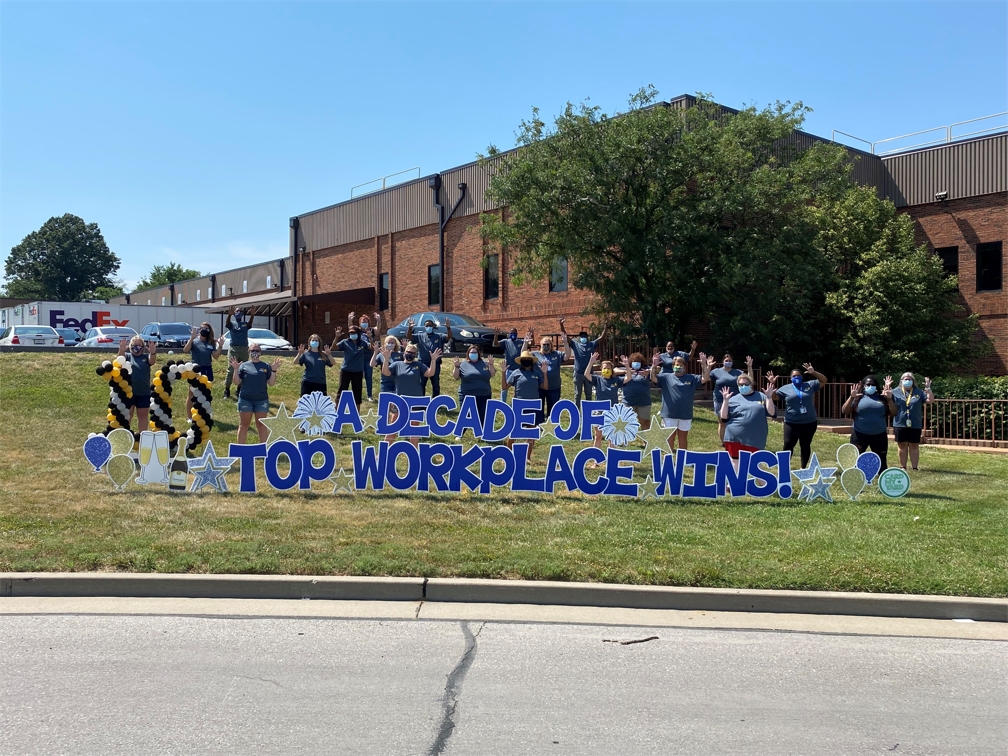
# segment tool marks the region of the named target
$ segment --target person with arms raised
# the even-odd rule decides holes
[[[652,362],[651,381],[661,389],[662,398],[661,417],[662,427],[675,432],[675,437],[679,447],[684,450],[688,448],[688,434],[692,425],[695,393],[698,386],[708,381],[715,360],[700,352],[700,361],[703,375],[686,374],[687,364],[685,359],[679,356],[673,358],[673,370],[669,373],[661,373],[661,359],[656,348]],[[670,451],[675,451],[671,434],[668,439]]]
[[[792,451],[796,445],[800,445],[800,466],[803,470],[808,465],[811,455],[811,443],[817,428],[817,418],[813,396],[820,391],[821,386],[828,381],[824,375],[814,370],[811,363],[803,363],[803,369],[792,369],[790,376],[790,383],[776,390],[775,394],[785,400],[785,414],[783,434],[784,439],[783,451]],[[809,381],[802,380],[805,374],[813,376]]]
[[[888,433],[888,418],[896,415],[896,405],[893,400],[892,377],[886,376],[883,390],[879,392],[878,382],[874,374],[869,374],[859,383],[852,384],[850,395],[841,409],[843,414],[851,415],[854,419],[850,441],[861,453],[868,449],[878,455],[881,461],[881,469],[887,468]]]
[[[922,434],[924,405],[935,400],[931,387],[931,378],[926,377],[923,391],[917,386],[914,374],[908,371],[901,376],[900,385],[892,392],[897,414],[893,424],[898,450],[900,467],[906,470],[908,459],[913,470],[918,470],[919,462],[919,445]]]
[[[734,367],[734,361],[731,353],[725,353],[721,367],[710,370],[709,381],[713,382],[713,401],[715,414],[718,419],[718,427],[719,441],[724,441],[725,423],[722,419],[720,413],[722,398],[722,388],[728,388],[733,396],[738,393],[737,377],[743,372]],[[753,359],[750,355],[746,360],[746,373],[752,382],[754,380],[753,367]]]
[[[432,397],[440,395],[440,357],[435,360],[432,356],[435,351],[442,353],[446,350],[446,346],[453,338],[450,320],[446,315],[444,321],[446,336],[435,332],[435,322],[428,317],[423,324],[423,331],[419,334],[414,334],[414,324],[412,318],[408,322],[409,339],[418,346],[418,357],[421,362],[429,364],[434,371],[431,376],[424,375],[421,380],[425,394],[428,380],[430,380],[432,391]]]
[[[309,338],[308,348],[306,349],[304,344],[300,344],[295,364],[304,366],[305,370],[301,381],[300,392],[301,396],[318,391],[327,395],[326,368],[334,365],[330,345],[325,345],[320,352],[320,335],[312,334]]]
[[[591,367],[592,356],[597,350],[598,343],[603,340],[606,334],[608,323],[604,324],[601,332],[596,339],[592,339],[586,330],[580,329],[577,339],[569,337],[565,329],[565,319],[560,317],[559,322],[561,337],[572,353],[574,362],[574,375],[575,401],[580,405],[582,394],[590,401],[592,397],[593,383],[585,378],[586,370]]]
[[[268,413],[269,407],[268,387],[275,385],[281,360],[278,356],[271,365],[261,361],[261,349],[258,343],[250,342],[248,346],[249,360],[241,364],[233,358],[230,365],[234,372],[235,385],[238,390],[238,400],[239,426],[237,434],[237,443],[245,444],[249,428],[254,417],[260,443],[265,443],[270,432],[261,421]]]
[[[504,368],[501,373],[500,401],[507,402],[508,388],[507,377],[510,372],[519,368],[518,361],[522,351],[531,351],[534,340],[534,334],[533,329],[529,328],[524,339],[519,338],[517,328],[512,326],[508,336],[503,341],[499,341],[499,334],[495,334],[493,345],[495,347],[500,346],[503,351]]]
[[[250,308],[247,313],[242,307],[236,309],[233,305],[229,309],[225,325],[229,332],[228,367],[225,380],[224,397],[231,398],[230,390],[234,377],[232,365],[236,362],[240,365],[249,360],[249,331],[252,326],[256,312],[256,308]]]
[[[770,372],[766,374],[767,383],[765,392],[756,392],[751,378],[744,373],[737,378],[739,393],[734,395],[727,387],[722,389],[721,417],[726,421],[725,438],[723,444],[737,470],[740,451],[754,452],[765,448],[768,434],[768,417],[775,418],[777,412],[773,397],[777,376]]]

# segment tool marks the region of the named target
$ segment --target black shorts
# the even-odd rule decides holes
[[[214,381],[214,376],[213,369],[212,365],[205,366],[195,365],[193,367],[195,373],[205,375],[211,383]]]
[[[138,395],[134,394],[133,397],[126,399],[125,403],[128,408],[149,408],[151,397],[150,395]]]
[[[922,429],[918,428],[898,427],[895,430],[895,441],[898,443],[904,443],[919,444],[921,439]]]

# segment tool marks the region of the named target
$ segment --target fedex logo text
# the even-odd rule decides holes
[[[91,318],[84,318],[80,320],[73,318],[63,318],[64,310],[51,310],[50,315],[50,326],[54,328],[72,328],[84,332],[92,328],[108,326],[123,327],[129,323],[129,319],[117,320],[110,318],[110,311],[92,311]]]

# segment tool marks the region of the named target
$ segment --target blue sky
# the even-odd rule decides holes
[[[1004,3],[769,3],[505,4],[193,3],[2,3],[0,11],[0,257],[51,216],[69,212],[99,224],[110,247],[122,260],[121,278],[132,284],[157,263],[175,262],[207,272],[286,255],[288,217],[349,198],[351,185],[416,165],[425,174],[470,161],[489,144],[512,147],[516,126],[535,104],[547,116],[584,97],[609,111],[620,109],[631,92],[653,83],[664,97],[704,90],[728,106],[798,99],[815,109],[805,129],[828,137],[834,128],[873,140],[1008,110],[1008,5]]]

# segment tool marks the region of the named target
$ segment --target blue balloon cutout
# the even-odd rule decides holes
[[[868,483],[872,482],[881,469],[881,461],[878,455],[871,451],[865,451],[858,456],[855,466],[863,472]]]
[[[95,473],[100,472],[102,467],[112,455],[112,446],[108,439],[103,435],[96,435],[86,439],[83,449],[86,460],[93,465]]]

